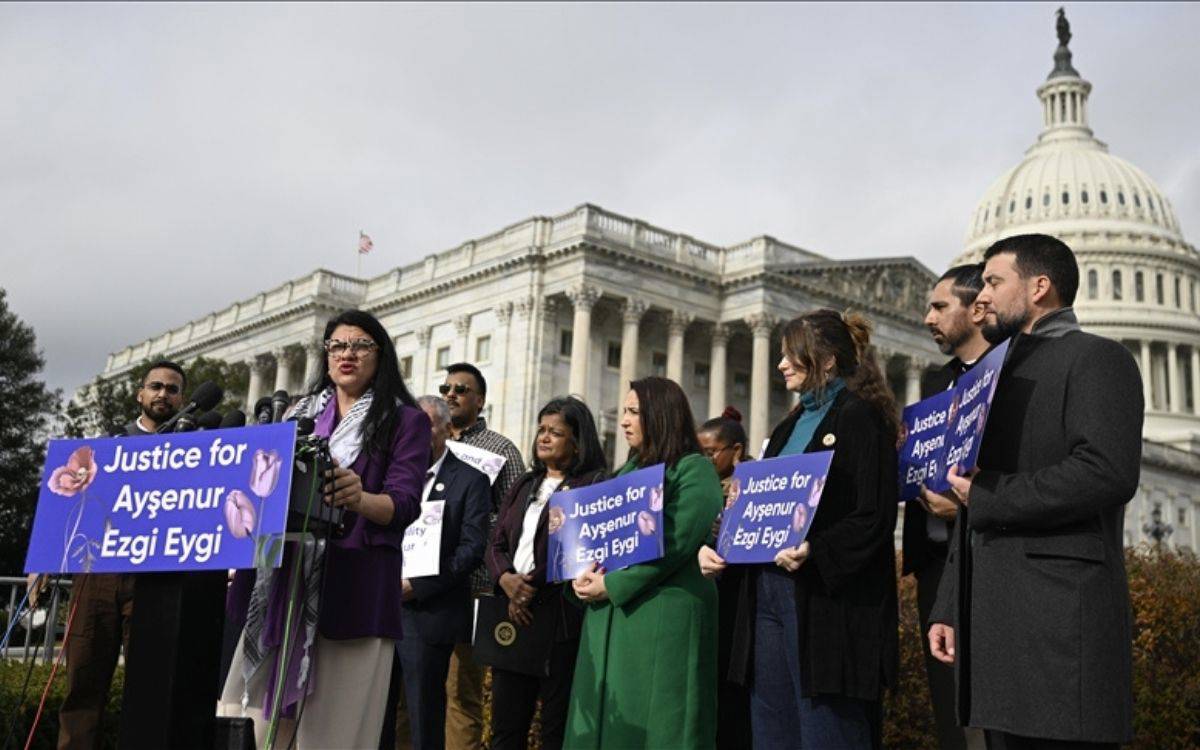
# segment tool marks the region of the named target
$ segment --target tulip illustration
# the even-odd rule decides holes
[[[649,504],[650,511],[661,512],[663,507],[663,490],[662,485],[657,485],[651,489]]]
[[[254,531],[257,515],[252,502],[246,494],[238,490],[232,490],[227,497],[224,506],[224,514],[228,530],[234,538],[241,539],[248,537]]]
[[[657,524],[654,515],[647,511],[640,511],[637,516],[637,522],[638,528],[641,534],[647,536],[651,535],[655,532]]]
[[[260,448],[255,451],[252,458],[252,469],[250,481],[250,490],[260,498],[265,499],[275,490],[280,474],[282,463],[278,452],[274,450],[266,451]]]
[[[95,479],[97,472],[93,449],[88,446],[82,446],[74,451],[69,458],[66,465],[55,468],[48,482],[48,487],[53,493],[66,497],[71,497],[87,489]]]

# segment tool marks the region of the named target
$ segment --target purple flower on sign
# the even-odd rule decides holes
[[[548,533],[552,535],[557,533],[562,527],[565,522],[565,513],[560,507],[554,506],[549,509],[548,514]]]
[[[649,506],[650,510],[656,512],[662,512],[663,502],[663,489],[661,485],[659,485],[652,488],[650,493]]]
[[[649,536],[654,533],[657,525],[654,515],[647,511],[640,511],[637,516],[637,522],[639,531],[642,535]]]
[[[796,507],[792,519],[792,530],[798,534],[804,528],[808,515],[806,505],[802,503],[796,503]]]
[[[252,502],[246,494],[238,490],[233,490],[227,497],[224,506],[224,514],[229,531],[234,538],[241,539],[249,537],[255,528],[256,512]]]
[[[821,497],[826,481],[826,477],[815,479],[808,501],[808,506],[811,508],[816,508]]]
[[[282,464],[278,452],[274,450],[266,451],[260,448],[255,451],[252,458],[252,471],[250,481],[251,491],[260,498],[264,499],[270,495],[276,488],[280,474]]]
[[[94,450],[87,446],[81,446],[72,453],[66,464],[55,469],[48,482],[48,487],[53,493],[66,497],[71,497],[87,489],[96,477],[97,469],[94,457]]]

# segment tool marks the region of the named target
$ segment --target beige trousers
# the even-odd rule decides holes
[[[447,683],[447,710],[445,728],[446,750],[477,750],[482,747],[483,715],[483,694],[484,668],[473,661],[471,644],[456,644],[450,662]]]
[[[295,745],[300,750],[377,750],[383,722],[395,644],[394,640],[379,638],[365,638],[346,641],[330,640],[318,636],[315,643],[315,666],[313,692],[307,697]],[[253,718],[257,748],[264,750],[269,718],[262,713],[266,680],[266,666],[251,679],[248,707],[243,711],[241,700],[245,684],[242,677],[243,647],[239,640],[218,707],[218,716]],[[274,742],[274,748],[287,748],[296,729],[294,720],[280,719]]]

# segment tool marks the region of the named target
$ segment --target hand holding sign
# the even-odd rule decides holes
[[[798,569],[807,555],[807,545],[800,549],[817,511],[833,455],[833,450],[781,457],[737,465],[730,491],[731,505],[724,513],[714,556],[707,559],[710,570],[716,570],[719,564],[775,563],[790,570]]]

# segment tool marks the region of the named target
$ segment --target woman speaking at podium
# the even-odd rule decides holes
[[[344,535],[331,541],[323,557],[324,575],[306,554],[301,591],[293,601],[291,623],[287,623],[287,584],[299,544],[289,544],[282,568],[257,576],[245,624],[221,698],[223,715],[253,717],[259,748],[270,734],[275,747],[288,747],[294,730],[298,748],[375,748],[379,743],[395,643],[401,636],[401,545],[404,528],[417,516],[431,446],[430,421],[403,384],[394,347],[383,326],[367,312],[345,311],[328,322],[323,333],[328,366],[291,414],[315,420],[314,434],[329,438],[330,452],[337,465],[323,487],[325,502],[345,508]],[[283,643],[287,643],[286,678],[279,682]],[[269,728],[274,714],[280,717],[277,728]]]

